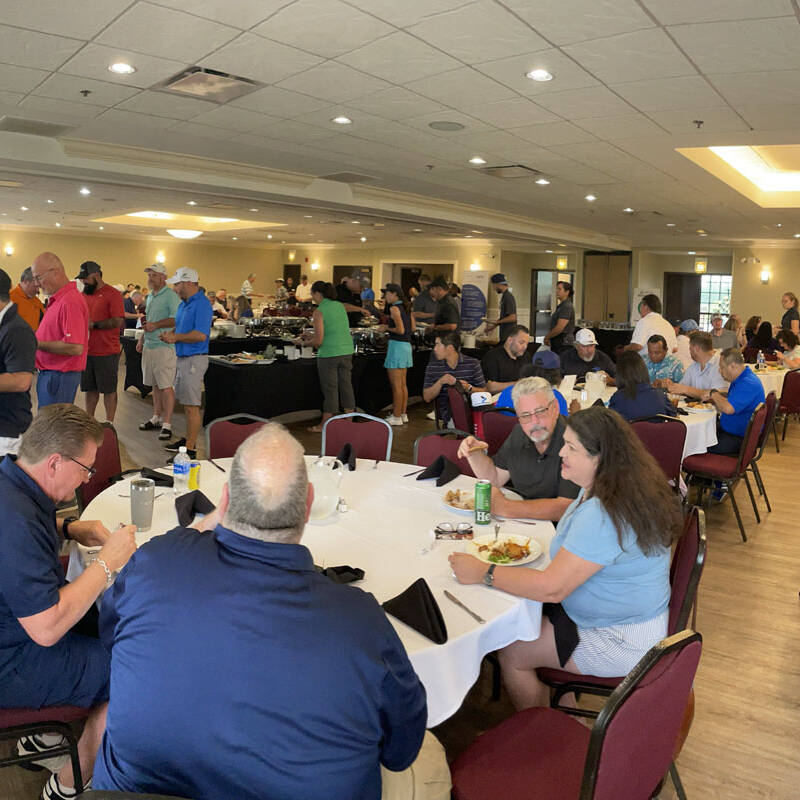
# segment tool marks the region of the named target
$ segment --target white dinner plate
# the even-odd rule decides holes
[[[503,566],[513,566],[527,564],[536,560],[541,556],[543,551],[541,546],[535,539],[517,534],[501,534],[498,538],[498,542],[509,541],[522,545],[527,544],[530,551],[528,556],[520,560],[503,563],[491,561],[488,557],[488,551],[480,552],[479,548],[483,545],[493,545],[495,540],[494,535],[481,536],[474,539],[465,541],[465,551],[487,564],[497,563]]]
[[[443,494],[442,499],[443,505],[449,510],[456,513],[473,516],[474,512],[474,509],[465,509],[454,506],[446,502]],[[508,499],[517,500],[523,500],[522,496],[512,490],[505,488],[501,488],[501,490]],[[461,490],[462,495],[470,498],[474,498],[474,490],[471,494],[468,490]],[[502,520],[509,519],[504,517],[497,517],[497,519]]]

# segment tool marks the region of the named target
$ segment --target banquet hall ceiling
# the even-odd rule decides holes
[[[0,1],[0,115],[67,126],[60,138],[126,145],[318,176],[346,171],[361,174],[373,186],[587,229],[645,246],[725,245],[761,240],[790,243],[800,231],[800,210],[761,208],[675,151],[679,147],[800,143],[800,22],[794,0],[402,0],[159,0],[82,0],[67,4],[42,0]],[[192,65],[256,80],[263,87],[223,105],[153,88]],[[520,164],[538,171],[551,183],[539,186],[532,178],[500,179],[468,163],[477,155],[490,166]],[[107,66],[121,60],[137,68],[132,75],[115,75]],[[546,69],[554,79],[538,83],[525,76],[531,69]],[[457,122],[464,128],[450,132],[430,128],[430,122]],[[348,126],[331,122],[338,115],[352,119]]]

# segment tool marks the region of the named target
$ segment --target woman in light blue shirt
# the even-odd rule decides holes
[[[537,667],[561,668],[575,673],[614,677],[626,675],[650,647],[666,636],[670,593],[669,578],[670,544],[682,521],[679,506],[660,468],[625,421],[617,413],[595,405],[568,418],[561,455],[563,477],[581,486],[581,491],[560,520],[550,547],[551,564],[543,571],[513,567],[489,567],[471,555],[452,554],[449,560],[460,583],[485,583],[501,590],[546,603],[540,637],[533,642],[517,641],[499,652],[505,683],[517,709],[547,704],[548,690],[536,677]]]

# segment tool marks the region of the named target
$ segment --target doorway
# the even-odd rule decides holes
[[[668,319],[676,318],[682,320],[691,319],[700,322],[701,300],[701,290],[702,276],[698,274],[666,272],[664,276],[664,316]]]
[[[293,288],[295,288],[300,284],[301,268],[300,264],[285,264],[283,270],[283,277],[286,282],[288,278],[292,279]]]
[[[565,281],[570,283],[574,286],[574,271],[566,271],[531,269],[531,336],[534,342],[542,343],[545,335],[550,331],[551,316],[558,303],[555,293],[556,285],[559,281]]]
[[[439,275],[443,275],[448,283],[453,281],[454,263],[384,263],[384,276],[392,275],[387,280],[400,284],[406,296],[409,297],[409,290],[412,286],[419,291],[419,275],[427,274],[431,279]]]

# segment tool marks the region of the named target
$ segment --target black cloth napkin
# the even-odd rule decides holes
[[[166,487],[173,487],[174,482],[172,476],[152,469],[148,467],[143,467],[141,470],[141,477],[154,480],[155,486]]]
[[[363,579],[365,574],[363,569],[358,568],[347,565],[336,566],[324,568],[315,565],[315,569],[320,573],[336,583],[340,583],[344,584],[358,581]]]
[[[443,644],[447,642],[448,636],[444,620],[439,607],[425,579],[420,578],[407,589],[395,597],[383,603],[382,607],[385,611],[411,627],[437,644]]]
[[[560,603],[543,603],[543,613],[550,621],[554,628],[556,647],[560,665],[563,668],[579,643],[579,636],[576,624],[568,615]]]
[[[448,483],[453,480],[461,474],[459,467],[444,456],[440,455],[422,472],[417,476],[417,480],[436,478],[436,485],[440,487]]]
[[[175,505],[180,526],[187,527],[192,523],[196,514],[207,514],[214,510],[215,506],[203,493],[198,490],[194,490],[178,496],[175,500]]]
[[[341,449],[336,458],[344,465],[347,465],[350,471],[355,471],[356,467],[356,453],[351,443],[347,442]]]

